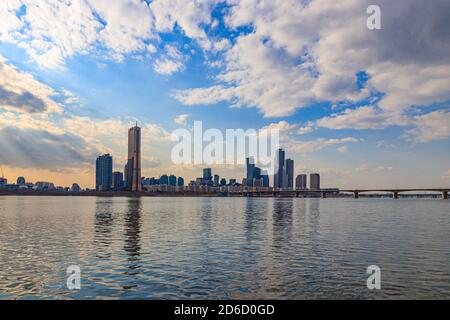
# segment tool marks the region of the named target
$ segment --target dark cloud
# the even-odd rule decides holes
[[[43,100],[29,92],[25,92],[20,94],[10,91],[9,91],[4,88],[0,86],[0,106],[7,106],[19,109],[18,110],[30,113],[40,113],[45,111],[48,109],[46,104]]]
[[[32,168],[56,170],[67,168],[80,168],[93,163],[96,156],[99,152],[96,147],[90,146],[83,138],[69,134],[64,134],[58,135],[44,130],[30,129],[22,130],[17,128],[9,127],[0,130],[0,163],[10,166],[26,168]]]
[[[382,0],[377,3],[381,6],[382,22],[382,30],[377,32],[367,31],[368,39],[372,41],[372,52],[378,54],[377,57],[380,61],[392,61],[404,64],[407,63],[413,63],[423,65],[446,63],[450,63],[450,1],[446,0],[423,1],[413,0],[392,1],[390,0]]]

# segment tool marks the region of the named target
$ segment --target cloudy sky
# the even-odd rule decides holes
[[[94,185],[94,163],[97,155],[108,152],[113,153],[115,169],[122,170],[126,159],[127,128],[137,119],[143,128],[143,176],[158,176],[164,173],[182,175],[189,179],[201,175],[199,167],[175,166],[170,161],[170,132],[181,127],[191,128],[195,120],[202,120],[204,128],[252,128],[279,127],[287,156],[296,159],[296,173],[320,171],[325,186],[352,187],[433,187],[450,185],[450,4],[447,0],[375,0],[278,0],[153,0],[0,0],[0,163],[7,178],[12,181],[24,174],[29,181],[50,180],[67,187],[76,181],[86,188]],[[381,7],[382,30],[369,30],[366,26],[367,8],[372,3]],[[228,178],[244,176],[244,167],[215,168],[215,172]]]

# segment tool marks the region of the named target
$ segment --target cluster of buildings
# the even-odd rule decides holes
[[[203,176],[191,181],[186,186],[184,178],[165,174],[157,178],[153,177],[149,178],[141,177],[141,130],[137,125],[129,129],[128,138],[128,159],[123,172],[113,172],[113,157],[109,154],[105,154],[98,157],[96,161],[96,191],[163,192],[215,192],[248,191],[293,190],[320,190],[320,176],[316,173],[310,174],[309,189],[307,185],[307,174],[299,174],[294,181],[294,160],[285,158],[285,151],[281,149],[277,150],[276,161],[276,171],[273,177],[273,187],[270,186],[269,174],[255,165],[254,157],[247,157],[246,162],[246,175],[241,184],[234,178],[227,180],[212,172],[211,168],[203,168]]]
[[[274,189],[277,190],[320,190],[320,175],[317,173],[310,173],[309,188],[307,186],[307,174],[299,174],[296,178],[294,187],[294,160],[290,159],[285,159],[285,151],[281,148],[277,150],[276,161],[276,171],[274,175]]]
[[[8,183],[7,179],[3,177],[0,177],[0,189],[10,191],[47,191],[70,192],[80,192],[82,191],[79,185],[75,183],[70,187],[55,186],[53,182],[39,181],[34,183],[26,181],[25,177],[21,176],[17,178],[16,183]]]
[[[141,192],[143,189],[143,179],[141,175],[141,129],[137,124],[128,130],[128,153],[127,162],[125,165],[123,173],[121,172],[113,172],[113,157],[109,154],[105,154],[98,157],[96,161],[96,191],[108,191],[112,190],[117,191],[122,191]]]
[[[96,168],[95,179],[96,191],[163,192],[219,192],[299,190],[320,190],[320,176],[316,173],[309,174],[309,187],[307,174],[300,174],[294,179],[294,160],[285,158],[285,152],[282,148],[277,150],[276,159],[276,171],[273,177],[273,186],[270,185],[269,173],[256,166],[253,156],[246,159],[246,175],[239,184],[235,178],[227,180],[212,172],[211,168],[203,168],[203,176],[191,181],[186,186],[184,178],[165,174],[157,178],[153,177],[149,178],[141,177],[141,128],[136,125],[128,130],[128,156],[123,172],[117,171],[113,173],[113,158],[111,154],[100,155],[96,160]],[[0,181],[0,189],[15,190],[24,190],[74,192],[82,192],[80,186],[74,182],[71,188],[58,187],[50,182],[27,183],[24,177],[19,177],[16,184],[8,184],[6,179],[2,177]]]

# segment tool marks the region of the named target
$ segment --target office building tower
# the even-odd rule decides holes
[[[267,172],[268,171],[262,171],[261,174],[262,187],[267,188],[270,186],[269,176]]]
[[[214,181],[214,185],[215,187],[219,186],[219,179],[220,179],[219,175],[215,174],[214,176],[214,180],[212,181]]]
[[[283,188],[284,184],[285,172],[285,166],[284,168],[285,162],[285,151],[281,148],[277,150],[276,158],[276,162],[274,178],[274,188],[279,189]]]
[[[176,186],[177,182],[177,177],[174,175],[170,175],[169,178],[169,185],[172,186]]]
[[[226,186],[227,182],[225,178],[222,178],[220,181],[220,186]]]
[[[296,189],[299,190],[305,190],[307,187],[307,175],[305,174],[301,174],[296,177]]]
[[[99,156],[96,161],[96,191],[107,191],[111,189],[112,183],[112,172],[113,162],[112,158],[110,154],[104,154],[106,155]]]
[[[212,181],[212,169],[210,168],[204,168],[203,171],[203,183],[209,185],[211,185]]]
[[[319,190],[320,188],[320,175],[316,173],[312,174],[310,174],[310,189],[315,190]]]
[[[141,128],[137,126],[137,122],[135,126],[129,129],[128,134],[128,157],[126,177],[126,184],[127,190],[134,192],[142,192],[141,171]]]
[[[253,157],[250,157],[246,158],[246,172],[247,170],[246,178],[246,182],[247,186],[252,186],[254,177],[255,167],[254,159]]]
[[[113,173],[112,186],[114,190],[119,190],[123,188],[124,188],[124,186],[123,173],[119,171]]]
[[[184,184],[184,179],[182,177],[178,177],[177,185],[180,187],[183,187],[185,183]]]
[[[164,174],[164,175],[161,176],[159,180],[160,180],[160,185],[168,185],[169,183],[169,178],[168,176]]]
[[[290,159],[286,159],[286,176],[287,180],[286,183],[286,187],[289,189],[293,189],[294,187],[294,160]]]
[[[255,167],[254,172],[253,178],[258,180],[261,179],[261,172],[262,172],[261,168],[257,167]]]

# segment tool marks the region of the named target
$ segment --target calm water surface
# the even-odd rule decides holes
[[[153,198],[35,197],[0,197],[0,298],[45,299],[55,298],[156,299],[270,299],[358,299],[427,298],[450,299],[450,201],[415,199],[293,199],[253,198]],[[375,292],[366,288],[366,267],[375,264],[381,268],[382,289]],[[70,265],[79,265],[81,269],[81,291],[69,291],[66,287],[66,268]]]

